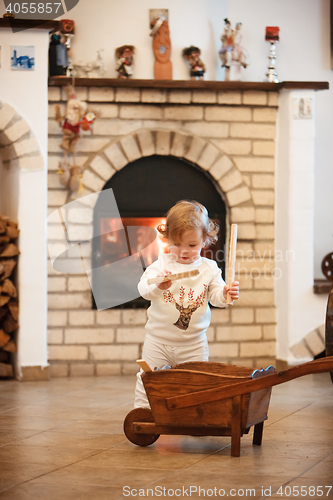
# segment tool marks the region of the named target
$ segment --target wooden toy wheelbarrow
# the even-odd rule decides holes
[[[326,351],[327,357],[299,365],[277,373],[273,367],[254,371],[250,368],[211,362],[195,362],[183,363],[166,370],[151,371],[148,366],[142,376],[143,383],[152,409],[138,408],[128,413],[124,422],[124,432],[128,439],[136,445],[147,446],[155,442],[161,434],[201,436],[231,436],[231,456],[240,456],[240,439],[243,434],[247,434],[254,425],[253,445],[261,445],[264,421],[266,421],[272,387],[304,375],[330,371],[333,382],[333,283],[328,302],[326,320]]]

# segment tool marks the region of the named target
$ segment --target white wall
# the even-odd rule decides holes
[[[21,232],[19,242],[21,253],[19,260],[18,284],[20,304],[18,366],[47,366],[47,277],[46,262],[47,258],[46,247],[47,191],[47,144],[48,134],[47,125],[48,111],[47,88],[48,62],[48,32],[44,30],[26,30],[14,34],[11,29],[0,29],[0,44],[2,48],[2,62],[0,72],[0,100],[9,104],[27,121],[38,142],[45,166],[43,170],[31,172],[21,172],[15,162],[9,171],[2,166],[0,177],[1,214],[6,214],[18,221]],[[35,71],[16,71],[10,69],[10,45],[35,45]]]

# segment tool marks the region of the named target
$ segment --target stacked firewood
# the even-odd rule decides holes
[[[18,238],[19,232],[17,227],[17,223],[10,221],[8,217],[0,216],[0,377],[13,377],[12,354],[17,351],[16,344],[16,331],[18,327],[18,309],[17,290],[14,284],[15,280],[15,269],[19,253],[19,249],[14,242]]]

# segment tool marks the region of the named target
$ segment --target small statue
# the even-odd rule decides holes
[[[171,43],[169,25],[164,15],[159,15],[153,22],[151,25],[152,30],[150,34],[153,38],[152,46],[155,59],[154,66],[154,79],[159,80],[172,80],[172,74],[173,72],[172,63],[170,59],[171,53]]]
[[[118,71],[118,78],[122,78],[124,79],[129,78],[133,75],[134,59],[133,57],[135,53],[135,47],[131,45],[124,45],[117,48],[115,52],[116,63],[117,63],[116,71]]]
[[[91,112],[87,113],[87,104],[77,99],[73,89],[70,85],[67,90],[69,96],[64,117],[61,116],[59,106],[56,106],[56,115],[55,119],[62,128],[63,138],[60,146],[64,151],[64,159],[59,162],[59,168],[58,172],[60,181],[62,185],[69,186],[72,191],[78,191],[81,185],[82,168],[75,164],[75,157],[76,145],[80,135],[80,129],[86,130],[92,130],[91,126],[97,116]],[[72,156],[72,166],[70,163],[68,156],[71,152]]]
[[[99,49],[101,50],[97,50],[97,57],[95,61],[91,61],[87,63],[80,61],[77,63],[73,63],[73,73],[75,77],[88,77],[92,78],[97,77],[103,77],[105,73],[104,62],[102,55],[103,49]]]
[[[69,57],[68,50],[66,44],[66,40],[65,35],[60,32],[62,31],[58,31],[51,34],[50,38],[49,53],[49,76],[65,76],[69,65]]]
[[[222,62],[222,67],[226,68],[225,75],[225,80],[241,80],[241,67],[246,68],[250,63],[249,55],[245,48],[241,44],[242,37],[241,33],[242,23],[237,23],[235,27],[235,31],[231,29],[231,25],[229,19],[224,19],[225,25],[223,33],[221,37],[222,47],[219,52],[219,55]],[[233,68],[233,72],[229,71]]]
[[[195,79],[203,80],[205,71],[206,73],[206,68],[204,64],[200,58],[201,52],[199,48],[194,46],[191,46],[183,49],[182,53],[183,57],[187,60],[190,66],[190,76],[191,80],[197,80]]]

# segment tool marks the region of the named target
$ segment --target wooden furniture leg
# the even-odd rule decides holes
[[[253,445],[260,446],[261,446],[262,442],[262,439],[264,422],[260,422],[254,426],[253,441]]]
[[[241,396],[234,396],[232,404],[232,411],[231,434],[231,456],[239,457],[240,455],[241,428]]]

